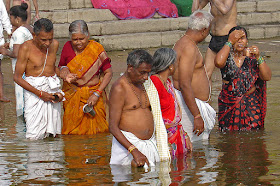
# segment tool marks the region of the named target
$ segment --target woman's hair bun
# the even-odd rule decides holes
[[[24,2],[22,4],[21,2],[21,7],[25,12],[28,8],[28,4]]]

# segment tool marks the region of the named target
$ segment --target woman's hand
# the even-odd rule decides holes
[[[249,55],[249,57],[255,56],[257,60],[258,58],[259,60],[260,54],[260,52],[258,47],[254,45],[246,49],[249,51],[247,51]]]
[[[59,92],[53,94],[54,98],[55,99],[51,102],[56,103],[57,103],[62,101],[64,96],[62,96],[64,95]]]
[[[65,81],[69,83],[73,83],[78,79],[77,75],[72,73],[68,73],[65,77]]]
[[[230,34],[228,40],[233,46],[238,40],[244,36],[245,36],[245,34],[243,30],[235,30],[231,33]]]
[[[94,94],[92,94],[87,101],[87,104],[90,106],[92,106],[96,104],[99,98],[99,97]]]

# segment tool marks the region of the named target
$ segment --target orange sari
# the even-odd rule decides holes
[[[104,100],[102,96],[100,97],[94,107],[96,114],[95,116],[92,116],[83,112],[83,107],[87,102],[88,98],[93,94],[93,92],[99,88],[100,82],[93,86],[89,87],[84,85],[92,79],[95,75],[99,75],[99,71],[102,65],[108,58],[104,49],[100,44],[94,41],[89,41],[89,43],[82,53],[74,57],[67,65],[71,73],[75,73],[78,77],[77,84],[70,84],[64,81],[62,90],[64,91],[66,100],[63,104],[64,111],[63,122],[62,134],[66,134],[87,135],[95,134],[99,132],[103,132],[108,131],[108,123],[106,120],[106,113],[104,104]]]

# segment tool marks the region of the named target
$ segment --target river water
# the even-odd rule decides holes
[[[268,40],[253,40],[248,44],[256,44],[261,50],[272,70],[272,80],[268,82],[268,107],[264,130],[260,131],[223,133],[214,128],[208,142],[200,142],[194,143],[194,151],[186,156],[176,158],[169,163],[163,163],[149,169],[140,168],[132,169],[128,167],[109,167],[109,161],[112,136],[108,133],[80,136],[66,135],[55,138],[48,138],[43,140],[31,141],[25,139],[25,129],[24,124],[20,118],[16,118],[14,88],[12,77],[11,61],[7,59],[2,61],[2,69],[5,79],[4,87],[6,96],[13,101],[9,103],[0,103],[0,185],[139,185],[221,185],[280,185],[280,162],[279,158],[280,152],[280,125],[279,103],[280,69],[278,57],[280,49],[280,37]],[[112,82],[118,78],[120,74],[125,71],[127,53],[130,51],[107,52],[112,59],[112,65],[114,73]],[[217,110],[217,97],[221,88],[220,72],[216,69],[213,76],[212,101],[211,105]],[[204,54],[207,47],[206,43],[199,45]],[[148,49],[152,54],[156,49]]]

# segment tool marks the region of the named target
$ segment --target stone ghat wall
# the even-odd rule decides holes
[[[84,19],[88,24],[91,36],[91,37],[98,41],[108,50],[117,50],[166,46],[172,46],[183,34],[187,27],[188,21],[188,17],[170,18],[162,18],[158,15],[156,15],[152,18],[148,19],[135,20],[118,20],[109,10],[103,9],[94,9],[90,0],[38,0],[40,13],[40,17],[45,17],[51,19],[54,24],[56,38],[68,38],[68,27],[71,22],[78,19]],[[277,37],[280,36],[280,28],[279,24],[280,20],[280,0],[245,0],[237,2],[238,16],[238,24],[247,28],[250,39],[256,39]],[[34,9],[33,4],[31,9]],[[209,37],[205,40],[208,41]]]

